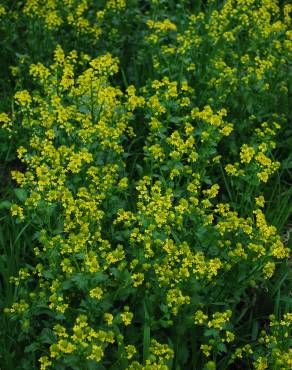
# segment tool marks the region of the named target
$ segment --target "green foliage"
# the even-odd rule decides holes
[[[71,0],[3,1],[0,6],[2,58],[0,62],[1,72],[0,155],[1,159],[0,240],[1,333],[0,352],[1,369],[151,370],[214,369],[291,369],[291,363],[291,214],[291,118],[288,93],[291,83],[291,5],[284,1],[254,0],[159,1],[117,0],[101,1]]]

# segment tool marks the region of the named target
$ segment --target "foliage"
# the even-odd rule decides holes
[[[1,256],[2,317],[0,323],[4,339],[0,355],[3,369],[130,369],[290,369],[292,364],[291,339],[291,260],[291,138],[288,90],[291,83],[291,4],[267,0],[149,1],[26,0],[0,5],[2,46],[6,56],[2,61],[2,83],[5,88],[0,117],[2,143],[0,149],[4,173],[10,176],[8,182],[3,175],[0,209],[4,227],[0,234]]]

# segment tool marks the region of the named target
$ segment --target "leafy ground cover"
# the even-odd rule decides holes
[[[290,2],[266,0],[149,1],[127,0],[92,1],[80,0],[48,0],[0,1],[1,58],[0,145],[1,166],[0,233],[0,370],[50,369],[55,370],[127,369],[133,370],[292,369],[291,334],[292,156],[291,113],[290,106],[292,39]]]

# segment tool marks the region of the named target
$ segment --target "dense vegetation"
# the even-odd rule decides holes
[[[289,1],[263,0],[181,0],[177,1],[99,0],[0,0],[0,56],[0,155],[1,159],[0,242],[0,370],[94,370],[137,370],[264,369],[283,370],[292,368],[291,314],[292,176],[292,138],[290,101],[292,46],[291,14],[292,6]]]

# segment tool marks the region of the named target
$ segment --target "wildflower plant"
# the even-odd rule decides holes
[[[25,257],[16,273],[9,280],[15,295],[4,308],[5,317],[18,328],[17,341],[26,354],[20,360],[20,369],[130,369],[230,369],[234,368],[287,369],[291,368],[291,302],[288,296],[290,249],[280,224],[273,224],[267,206],[272,204],[274,184],[280,176],[283,157],[287,148],[280,140],[289,119],[287,103],[289,58],[291,52],[290,5],[267,0],[248,0],[159,2],[113,1],[97,2],[57,0],[47,2],[27,0],[15,12],[20,20],[42,25],[55,50],[45,61],[42,54],[38,62],[29,54],[22,71],[27,83],[15,72],[18,84],[12,98],[12,111],[0,113],[1,134],[17,148],[14,155],[19,166],[10,170],[14,193],[0,209],[31,234],[29,258]],[[118,34],[138,24],[135,48],[125,57],[126,35]],[[286,222],[292,213],[288,210],[282,219]],[[2,13],[11,11],[7,4]],[[129,78],[127,72],[136,70]]]

